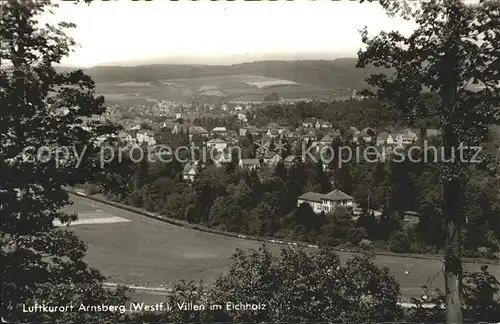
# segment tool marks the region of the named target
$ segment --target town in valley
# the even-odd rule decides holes
[[[2,267],[0,318],[5,323],[500,323],[500,2],[495,0],[363,1],[112,1],[0,0],[0,232]]]

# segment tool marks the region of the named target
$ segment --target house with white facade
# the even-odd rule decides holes
[[[238,113],[237,118],[240,121],[244,123],[246,123],[248,121],[247,116],[243,113]]]
[[[141,144],[143,143],[147,143],[147,145],[152,146],[156,145],[156,141],[154,137],[154,134],[150,131],[145,131],[143,132],[138,132],[136,135],[136,139],[137,143]]]
[[[314,118],[308,118],[301,122],[302,127],[307,128],[311,128],[316,127],[317,120]]]
[[[296,164],[300,162],[300,158],[298,156],[294,155],[290,155],[283,159],[283,164],[284,162],[285,167],[291,167]]]
[[[319,121],[318,123],[317,121],[316,128],[319,129],[323,129],[323,130],[327,129],[331,129],[333,126],[333,124],[331,122],[327,121]]]
[[[240,159],[239,163],[239,167],[242,169],[251,170],[257,169],[260,167],[260,163],[258,159]]]
[[[194,135],[204,138],[206,138],[209,136],[209,132],[207,130],[200,126],[192,126],[188,128],[190,140],[191,140]]]
[[[223,152],[219,152],[213,156],[213,162],[216,167],[221,167],[232,161],[232,157],[229,153]]]
[[[265,153],[263,157],[263,162],[268,165],[273,166],[277,165],[281,160],[281,156],[277,153],[275,152],[269,151]]]
[[[197,163],[194,161],[189,161],[184,165],[183,172],[183,180],[192,182],[193,181],[195,176],[196,176],[197,170]]]
[[[402,144],[405,145],[409,145],[414,143],[418,141],[419,138],[417,134],[413,130],[409,129],[405,129],[401,134],[402,138]]]
[[[424,131],[425,135],[424,137],[427,139],[433,137],[439,137],[440,135],[440,131],[437,129],[433,128],[429,128]]]
[[[126,132],[119,132],[118,137],[121,143],[125,145],[129,145],[133,143],[134,141],[132,135]]]
[[[376,144],[380,146],[383,145],[391,145],[395,144],[395,141],[391,133],[387,132],[382,132],[380,133],[379,133],[376,139]]]
[[[275,138],[279,136],[280,134],[279,130],[277,129],[268,129],[268,130],[265,135],[266,136],[270,138]]]
[[[226,127],[216,127],[212,129],[212,135],[226,136],[227,135],[227,131]]]
[[[325,135],[318,143],[318,145],[323,146],[328,146],[332,145],[333,141],[334,141],[333,138],[328,135]]]
[[[354,198],[337,189],[336,189],[326,194],[317,193],[313,192],[308,192],[298,197],[297,202],[297,206],[299,206],[303,203],[308,203],[311,207],[315,213],[319,213],[324,212],[326,213],[333,212],[339,207],[349,208],[353,208],[354,204]]]
[[[408,210],[403,212],[402,224],[405,229],[411,228],[416,226],[419,224],[420,220],[420,213],[413,211]]]
[[[393,135],[394,143],[395,145],[399,147],[402,147],[404,144],[404,138],[402,134],[400,133]]]
[[[221,139],[217,138],[207,141],[207,148],[210,149],[216,150],[216,151],[220,152],[224,151],[227,147],[227,142]]]
[[[249,133],[253,136],[255,136],[259,135],[259,130],[256,126],[252,125],[248,125],[247,127],[240,128],[239,131],[239,136],[247,136],[248,132]]]

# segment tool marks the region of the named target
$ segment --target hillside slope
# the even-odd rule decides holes
[[[382,72],[385,70],[374,68],[359,69],[355,67],[357,58],[344,58],[329,61],[325,60],[297,61],[262,61],[225,66],[209,65],[172,65],[166,64],[146,65],[130,67],[110,66],[100,66],[84,69],[97,82],[145,81],[150,80],[204,77],[237,75],[242,74],[254,74],[274,78],[288,80],[303,84],[312,85],[327,89],[361,89],[366,88],[365,79],[369,74]]]
[[[362,89],[366,87],[365,78],[371,74],[385,72],[381,69],[373,68],[360,69],[356,68],[357,58],[345,58],[329,61],[324,60],[302,61],[267,61],[238,64],[230,67],[236,72],[247,74],[258,74],[279,79],[289,80],[299,83],[313,85],[329,89]]]

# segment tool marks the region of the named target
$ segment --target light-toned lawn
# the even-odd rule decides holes
[[[251,86],[254,86],[258,88],[264,88],[272,86],[287,85],[291,85],[296,84],[295,82],[287,80],[268,80],[264,81],[250,81],[244,82],[247,84]]]
[[[122,82],[116,83],[116,86],[133,87],[150,87],[152,86],[150,82],[143,82],[129,81],[125,81],[127,82]]]
[[[227,270],[231,262],[229,258],[237,248],[243,249],[258,248],[262,244],[258,242],[231,238],[182,228],[99,203],[73,196],[74,205],[68,208],[69,211],[83,213],[102,212],[105,217],[116,216],[131,220],[126,223],[87,225],[80,225],[69,228],[88,244],[88,251],[86,259],[91,265],[97,268],[113,282],[143,285],[152,285],[169,284],[183,279],[196,281],[202,279],[208,283],[213,282],[217,276]],[[375,263],[380,266],[387,266],[401,285],[402,294],[407,297],[418,296],[424,284],[443,289],[442,261],[403,257],[377,256]],[[489,270],[500,279],[500,265],[489,265]],[[339,252],[339,257],[344,261],[352,257],[352,253]],[[465,268],[479,271],[480,264],[466,264]],[[280,245],[268,245],[271,251],[279,253]],[[407,276],[404,271],[410,271]]]

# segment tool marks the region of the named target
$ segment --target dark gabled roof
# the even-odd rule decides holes
[[[212,130],[212,132],[227,132],[227,131],[226,127],[214,127]]]
[[[427,136],[438,136],[440,135],[440,131],[438,129],[428,128],[430,129],[426,129]]]
[[[380,140],[385,140],[389,137],[390,133],[388,132],[382,132],[378,134],[377,139]]]
[[[334,190],[322,196],[322,199],[327,200],[337,201],[342,200],[353,200],[353,197],[352,197],[341,191],[337,189]]]
[[[207,142],[209,144],[224,143],[225,143],[227,142],[219,138],[214,138],[216,139],[212,139]]]
[[[321,140],[321,142],[333,142],[333,138],[328,135],[324,136]]]
[[[330,136],[336,137],[341,136],[341,131],[338,129],[336,129],[334,130],[330,132],[329,131]]]
[[[282,132],[281,135],[282,136],[290,138],[295,136],[296,135],[294,131],[290,130],[286,130]]]
[[[274,135],[279,135],[279,131],[276,129],[268,129],[268,133],[269,132]]]
[[[198,126],[192,126],[188,128],[190,129],[189,130],[190,134],[194,135],[195,134],[207,134],[208,132],[207,130],[202,127]]]
[[[190,172],[191,170],[192,169],[196,167],[195,163],[191,161],[188,162],[184,165],[183,172],[185,174]]]
[[[321,200],[323,196],[322,194],[313,192],[307,192],[298,197],[298,199],[309,201],[317,202],[321,202]]]

